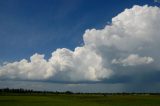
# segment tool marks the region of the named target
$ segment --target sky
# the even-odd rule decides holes
[[[160,77],[159,79],[160,71],[159,43],[160,37],[159,35],[160,31],[160,4],[158,1],[150,0],[94,0],[88,0],[1,0],[0,3],[0,77],[0,88],[8,87],[11,88],[22,88],[38,90],[63,91],[70,90],[76,92],[160,92]]]

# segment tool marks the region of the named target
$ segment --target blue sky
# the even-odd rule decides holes
[[[153,0],[0,0],[0,78],[0,87],[21,88],[40,90],[60,90],[58,91],[71,90],[77,92],[154,92],[160,92],[160,66],[159,47],[160,19],[159,21],[160,13],[160,3]]]
[[[91,1],[87,0],[30,0],[1,0],[0,3],[0,39],[0,62],[8,61],[12,61],[19,60],[23,58],[28,58],[36,52],[38,53],[45,54],[47,59],[50,55],[50,53],[58,48],[64,48],[62,47],[68,48],[72,50],[83,43],[82,36],[85,30],[93,28],[99,29],[104,27],[107,23],[111,21],[111,19],[126,8],[131,8],[134,4],[143,5],[147,4],[150,5],[158,5],[158,3],[154,3],[153,0],[112,0],[98,0],[100,1],[94,0]]]

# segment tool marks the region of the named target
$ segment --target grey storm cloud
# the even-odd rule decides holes
[[[136,81],[145,80],[150,77],[151,73],[160,73],[160,47],[159,49],[160,41],[160,8],[155,6],[156,7],[148,6],[149,5],[139,6],[135,5],[130,9],[126,9],[121,13],[114,17],[110,25],[106,25],[103,29],[87,29],[83,36],[84,45],[80,47],[77,47],[72,51],[66,48],[58,49],[52,53],[52,55],[49,59],[45,59],[43,54],[36,53],[30,57],[30,60],[24,59],[10,63],[6,63],[0,66],[0,79],[23,80],[31,80],[54,81],[59,81],[80,82],[87,81],[92,82],[96,81],[97,82],[115,80],[122,77],[134,79]]]

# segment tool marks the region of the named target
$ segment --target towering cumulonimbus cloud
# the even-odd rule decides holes
[[[160,47],[159,49],[160,41],[160,7],[144,6],[139,6],[135,5],[130,9],[126,9],[121,13],[114,17],[110,25],[106,25],[104,29],[97,30],[95,29],[86,30],[83,36],[84,44],[82,47],[76,47],[74,51],[65,48],[59,49],[53,52],[51,57],[47,60],[43,57],[45,56],[37,53],[30,57],[30,60],[23,59],[19,61],[3,64],[5,65],[0,66],[0,79],[5,79],[28,80],[40,80],[63,81],[79,82],[88,81],[101,81],[113,79],[114,76],[125,76],[137,78],[136,76],[142,75],[141,73],[145,73],[146,76],[151,73],[155,73],[160,71]]]

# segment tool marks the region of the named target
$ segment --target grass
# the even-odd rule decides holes
[[[38,96],[31,95],[29,96],[23,95],[19,96],[0,96],[0,106],[160,106],[160,96],[146,95],[124,95],[126,96],[120,95],[107,96],[99,95],[36,95]]]

